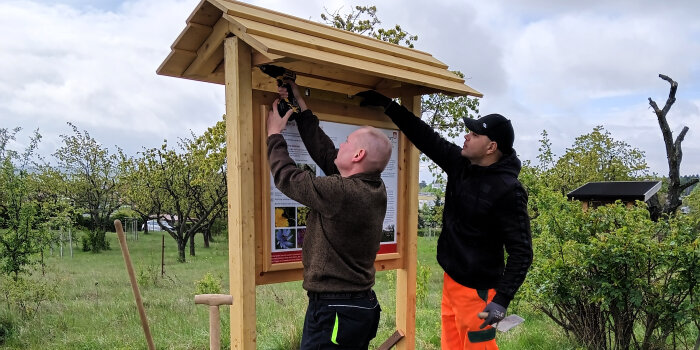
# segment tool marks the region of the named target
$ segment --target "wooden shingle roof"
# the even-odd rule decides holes
[[[157,70],[157,74],[215,83],[224,84],[223,44],[225,37],[236,36],[253,48],[253,65],[272,64],[285,67],[297,72],[297,81],[299,85],[351,95],[368,89],[376,89],[392,97],[407,93],[413,95],[440,92],[450,95],[467,95],[481,97],[481,93],[464,84],[464,80],[448,70],[446,65],[425,52],[404,47],[241,2],[226,0],[203,0],[187,19],[185,28],[171,46],[171,52]],[[253,74],[253,87],[269,91],[271,79],[255,68]]]

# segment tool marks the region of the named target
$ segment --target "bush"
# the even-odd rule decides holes
[[[681,343],[689,341],[683,333],[698,315],[698,300],[691,298],[700,276],[697,264],[697,234],[683,216],[659,222],[652,221],[644,203],[628,208],[620,202],[584,211],[578,202],[567,201],[560,193],[543,191],[535,200],[539,214],[532,222],[535,259],[525,284],[525,298],[534,301],[538,308],[587,346],[596,349],[627,349],[632,347],[649,348],[669,342]],[[635,334],[635,329],[645,330]]]
[[[30,317],[35,315],[39,310],[42,303],[56,299],[57,296],[56,285],[49,281],[44,279],[38,280],[28,277],[20,277],[16,279],[5,277],[3,281],[3,287],[5,287],[5,296],[10,305],[20,310],[22,317]]]
[[[5,343],[14,335],[16,328],[16,321],[13,315],[8,312],[0,311],[0,345]]]
[[[430,282],[431,270],[430,266],[426,265],[419,265],[417,273],[417,281],[416,295],[417,303],[421,303],[425,301],[428,295]]]
[[[143,287],[152,286],[158,286],[160,278],[159,279],[160,271],[160,267],[153,265],[148,265],[144,267],[139,267],[137,275],[137,281],[139,285]]]
[[[213,274],[208,272],[204,276],[201,280],[195,282],[195,288],[196,286],[195,294],[222,294],[222,279],[214,276]]]

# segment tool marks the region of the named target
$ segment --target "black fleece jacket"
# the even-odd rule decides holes
[[[486,167],[475,165],[461,155],[462,148],[444,139],[429,126],[405,108],[393,102],[386,108],[386,113],[415,146],[446,172],[447,178],[442,232],[438,240],[437,260],[446,273],[457,282],[467,287],[477,289],[497,289],[493,301],[507,307],[524,280],[533,258],[529,217],[527,211],[528,195],[517,178],[522,165],[514,152],[504,156],[496,163]],[[509,257],[504,263],[504,247]]]

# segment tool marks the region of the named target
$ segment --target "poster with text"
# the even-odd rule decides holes
[[[271,263],[276,264],[301,261],[301,255],[306,227],[306,219],[310,209],[289,198],[276,188],[271,174],[270,176],[271,248]],[[398,157],[398,130],[380,129],[388,137],[392,146],[392,152],[390,160],[381,176],[387,190],[387,210],[384,220],[380,248],[378,254],[397,253],[397,245],[395,228],[397,219]],[[290,121],[282,133],[287,143],[290,156],[296,163],[299,168],[312,172],[317,176],[325,176],[322,171],[313,161],[307,151],[301,139],[295,121]],[[362,126],[322,121],[320,126],[333,142],[336,148],[346,140],[347,136]]]

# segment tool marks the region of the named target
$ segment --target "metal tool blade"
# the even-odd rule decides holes
[[[499,322],[495,327],[498,331],[505,332],[506,332],[514,327],[515,327],[524,321],[525,320],[521,317],[517,315],[513,314],[508,316]]]

